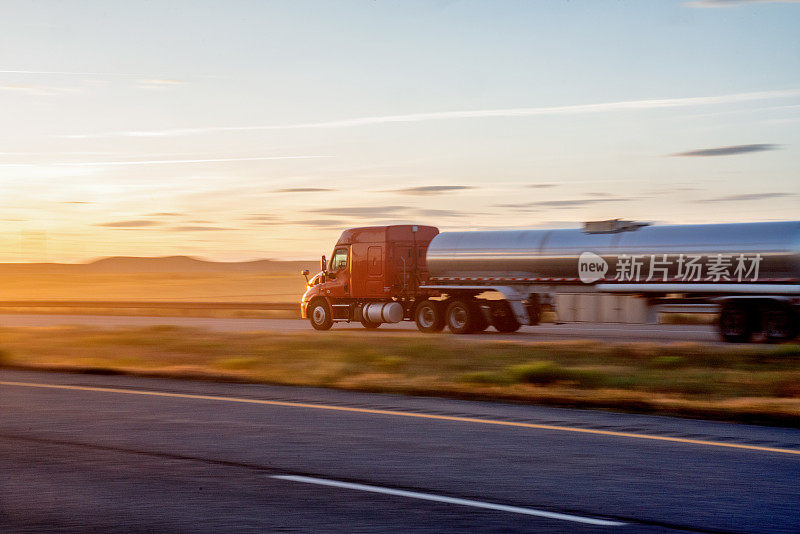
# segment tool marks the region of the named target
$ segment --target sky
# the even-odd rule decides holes
[[[578,227],[583,221],[622,218],[669,224],[799,219],[800,177],[800,2],[791,0],[601,1],[396,0],[346,1],[120,1],[0,0],[0,261],[83,261],[106,256],[189,255],[216,260],[311,259],[329,251],[344,228],[399,223],[429,224],[447,230]]]

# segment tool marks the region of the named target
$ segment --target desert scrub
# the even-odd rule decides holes
[[[527,363],[508,367],[507,374],[512,381],[546,385],[557,382],[569,383],[581,388],[590,388],[599,387],[604,385],[605,372],[599,370],[583,368],[569,368],[563,367],[551,361],[535,361]]]
[[[501,374],[483,371],[473,371],[459,375],[458,379],[460,382],[478,384],[493,384],[506,385],[514,382],[505,374]]]
[[[251,369],[264,364],[264,359],[257,357],[235,357],[231,358],[227,358],[218,360],[215,362],[215,366],[221,369],[232,370],[236,370]]]
[[[518,382],[524,382],[536,384],[548,384],[564,378],[563,370],[555,363],[551,361],[534,361],[532,362],[510,366],[508,369],[508,373],[512,379]]]

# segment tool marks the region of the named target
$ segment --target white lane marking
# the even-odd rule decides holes
[[[425,493],[393,489],[376,486],[344,482],[305,476],[287,475],[274,475],[269,478],[341,488],[389,495],[473,507],[534,516],[594,525],[599,526],[622,526],[626,523],[614,521],[591,518],[520,507],[503,505],[467,499],[449,497]]]

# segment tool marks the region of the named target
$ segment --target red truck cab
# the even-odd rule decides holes
[[[385,322],[397,322],[404,319],[412,319],[414,304],[428,297],[424,291],[420,291],[419,286],[427,280],[426,251],[431,241],[439,232],[436,227],[417,225],[391,225],[348,229],[344,231],[334,247],[330,260],[326,261],[323,255],[322,271],[309,280],[301,302],[301,316],[309,319],[314,327],[321,330],[329,329],[334,322],[360,321],[366,328],[374,328]]]

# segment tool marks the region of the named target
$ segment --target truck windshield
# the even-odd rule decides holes
[[[347,258],[348,252],[346,248],[340,248],[335,250],[334,254],[331,260],[331,271],[338,271],[345,268],[347,264]]]

